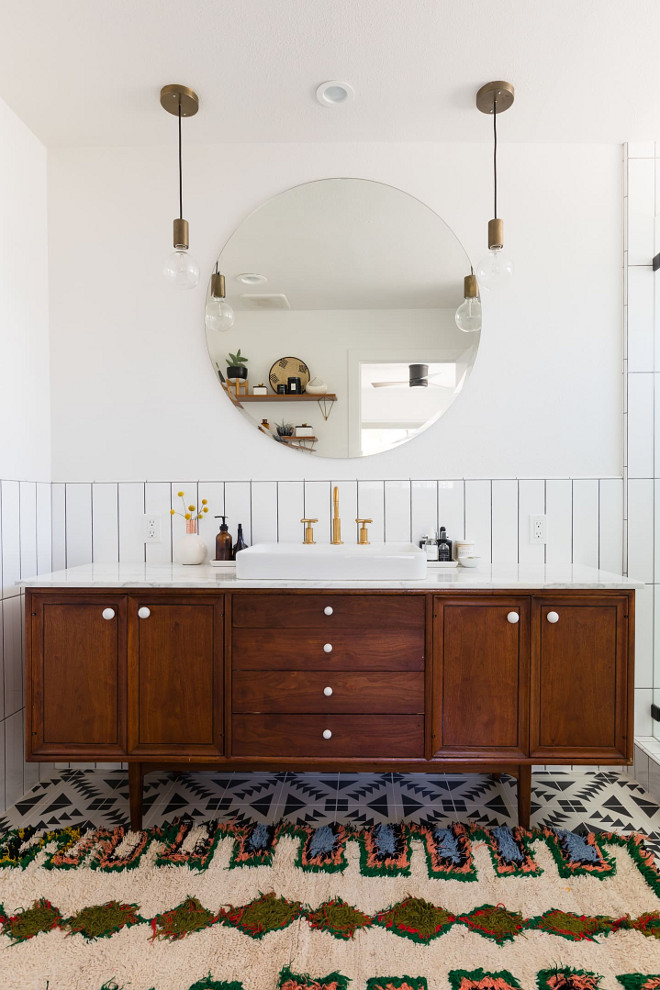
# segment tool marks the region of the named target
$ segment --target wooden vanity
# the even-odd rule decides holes
[[[129,764],[131,823],[140,828],[143,774],[156,768],[195,769],[443,772],[449,770],[505,771],[517,775],[520,824],[529,825],[532,764],[627,764],[632,757],[634,591],[624,577],[618,588],[436,588],[364,589],[245,588],[246,582],[209,580],[206,587],[97,586],[74,587],[70,578],[58,585],[26,588],[26,751],[30,761],[121,761]]]

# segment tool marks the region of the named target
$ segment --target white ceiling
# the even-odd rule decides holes
[[[159,89],[165,83],[180,82],[197,89],[201,102],[200,114],[185,123],[185,142],[320,141],[484,141],[490,139],[490,122],[474,108],[475,89],[490,79],[507,79],[516,86],[516,102],[501,123],[501,136],[508,141],[616,142],[660,136],[660,4],[655,0],[185,0],[0,0],[0,95],[47,146],[96,146],[170,143],[174,124],[158,104]],[[313,98],[317,84],[333,77],[350,82],[357,92],[354,102],[340,108],[323,108]]]

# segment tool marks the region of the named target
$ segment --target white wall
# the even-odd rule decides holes
[[[170,250],[171,221],[177,210],[175,134],[170,147],[154,149],[58,149],[49,156],[49,175],[54,473],[55,480],[160,480],[178,477],[240,479],[328,478],[330,462],[281,449],[255,430],[220,392],[206,349],[202,318],[206,281],[191,293],[176,293],[161,278],[162,261]],[[478,358],[468,386],[440,421],[417,439],[393,451],[360,460],[331,462],[334,478],[571,477],[622,475],[621,218],[615,206],[622,192],[620,146],[502,145],[500,157],[500,208],[505,220],[507,248],[517,264],[514,286],[505,294],[484,300],[484,325]],[[447,220],[475,261],[483,252],[492,205],[490,145],[396,144],[334,144],[184,146],[184,212],[191,224],[191,249],[205,274],[235,226],[263,200],[297,183],[327,176],[348,175],[388,182],[420,198]]]
[[[0,100],[0,423],[0,478],[50,480],[50,403],[48,322],[46,149],[4,102]]]
[[[48,307],[46,149],[0,99],[0,480],[0,728],[0,809],[16,801],[39,777],[39,766],[25,767],[23,759],[23,598],[15,584],[18,578],[51,568],[50,481],[51,454]]]

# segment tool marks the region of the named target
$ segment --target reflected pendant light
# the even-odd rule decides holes
[[[207,331],[218,332],[228,331],[234,324],[234,311],[225,298],[225,276],[218,271],[218,264],[216,263],[215,272],[211,275],[210,292],[205,311],[205,324]]]
[[[464,302],[456,309],[455,320],[458,329],[464,332],[476,332],[481,330],[482,316],[482,309],[478,294],[477,278],[471,268],[471,274],[464,277]]]
[[[478,264],[476,275],[480,287],[490,289],[506,284],[511,278],[513,271],[513,265],[503,252],[503,221],[497,215],[497,115],[508,109],[514,102],[514,88],[510,83],[503,81],[495,81],[482,86],[477,93],[476,100],[477,107],[481,112],[493,115],[494,145],[493,163],[494,169],[494,218],[488,222],[488,255]]]
[[[173,221],[173,240],[174,252],[167,257],[162,273],[169,283],[178,288],[189,289],[196,287],[199,280],[199,267],[188,253],[189,241],[189,224],[183,217],[182,194],[182,152],[181,123],[182,117],[192,117],[198,112],[199,100],[197,94],[187,87],[177,84],[170,84],[161,88],[160,97],[161,106],[168,112],[178,117],[178,155],[179,177],[179,217]]]

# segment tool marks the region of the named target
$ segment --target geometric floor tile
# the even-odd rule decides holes
[[[147,828],[181,815],[199,819],[215,818],[240,824],[252,820],[271,822],[283,819],[315,825],[336,822],[367,826],[385,822],[407,821],[433,824],[453,821],[472,822],[490,826],[515,823],[517,808],[516,780],[504,775],[497,781],[487,774],[322,773],[158,772],[146,775],[144,783],[144,824]],[[649,846],[660,860],[660,807],[630,775],[615,770],[602,772],[534,772],[532,780],[532,826],[550,825],[580,831],[598,830],[646,833]],[[40,783],[0,817],[0,833],[19,825],[58,826],[86,823],[96,826],[128,825],[128,782],[125,770],[68,769]]]

